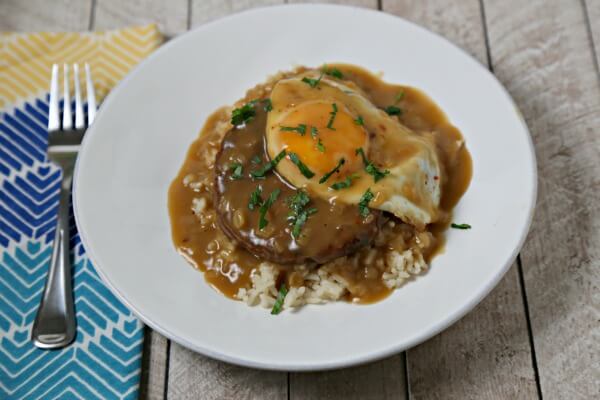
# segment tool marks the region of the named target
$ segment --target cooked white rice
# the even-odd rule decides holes
[[[340,276],[332,272],[336,263],[352,262],[343,257],[316,269],[309,270],[304,266],[295,267],[294,271],[303,273],[304,285],[290,288],[283,303],[283,309],[298,307],[308,304],[321,304],[342,299],[349,292],[348,283]],[[426,271],[428,267],[421,254],[417,249],[409,249],[402,252],[391,250],[385,255],[386,271],[382,276],[384,284],[390,289],[398,288],[408,279],[412,276],[418,275]],[[248,289],[240,288],[236,297],[250,306],[259,306],[272,309],[278,294],[276,284],[278,268],[269,262],[263,262],[251,277],[252,287]]]

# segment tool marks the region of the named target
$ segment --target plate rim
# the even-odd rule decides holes
[[[203,24],[177,36],[162,45],[128,72],[126,76],[111,90],[102,102],[104,106],[98,110],[96,118],[102,118],[105,109],[134,76],[147,64],[178,43],[195,33],[209,29],[213,25],[272,9],[349,9],[359,13],[377,14],[378,17],[399,20],[417,30],[444,42],[466,57],[474,61],[481,70],[487,73],[493,83],[515,108],[521,125],[526,133],[532,173],[527,216],[517,244],[508,258],[490,281],[480,287],[464,305],[425,329],[423,333],[403,341],[386,346],[383,350],[373,351],[365,355],[354,356],[329,362],[307,363],[268,362],[256,361],[242,357],[230,356],[203,346],[196,345],[173,333],[166,327],[161,326],[145,315],[121,293],[95,261],[97,257],[86,239],[85,230],[79,208],[79,185],[81,160],[89,149],[90,138],[98,133],[91,127],[84,137],[75,166],[72,191],[74,217],[80,238],[87,254],[99,276],[115,296],[142,322],[169,339],[189,349],[214,359],[241,366],[274,371],[320,371],[360,365],[382,359],[406,350],[426,341],[452,325],[471,311],[496,287],[517,257],[527,238],[535,212],[537,200],[538,178],[537,160],[532,135],[517,105],[506,88],[490,70],[466,51],[439,34],[399,16],[376,10],[354,6],[327,4],[285,4],[254,8],[231,14]]]

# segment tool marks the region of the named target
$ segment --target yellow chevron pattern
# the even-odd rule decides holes
[[[89,63],[92,70],[98,101],[102,99],[115,84],[121,80],[131,68],[162,44],[163,37],[155,24],[144,26],[134,27],[111,31],[86,33],[50,33],[46,32],[25,34],[17,33],[0,33],[0,110],[16,102],[49,92],[50,72],[53,63]]]

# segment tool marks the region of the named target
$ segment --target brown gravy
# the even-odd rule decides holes
[[[263,261],[228,239],[219,227],[213,202],[215,158],[225,134],[232,126],[223,126],[230,118],[230,109],[222,108],[211,115],[206,122],[199,137],[191,146],[181,169],[169,189],[168,199],[173,241],[179,252],[193,265],[204,273],[206,281],[223,294],[233,298],[239,289],[250,285],[250,274]],[[376,77],[360,68],[343,64],[337,64],[345,77],[364,90],[375,105],[382,108],[395,104],[402,109],[401,122],[412,130],[433,135],[445,173],[443,174],[441,208],[443,215],[440,221],[427,227],[431,238],[430,243],[423,249],[425,258],[429,261],[435,255],[443,251],[444,233],[451,221],[452,210],[468,187],[472,174],[472,164],[470,154],[464,145],[456,145],[463,140],[460,131],[450,123],[444,113],[429,97],[419,90],[411,87],[386,84]],[[358,265],[338,266],[336,272],[345,278],[353,288],[348,300],[363,303],[375,302],[387,296],[391,292],[382,282],[382,269],[359,261]],[[416,240],[419,235],[411,226],[397,222],[392,230],[396,235],[405,237],[400,246],[405,246]],[[289,286],[302,285],[288,267],[281,265],[280,280],[286,280]],[[268,90],[262,88],[251,90],[246,97],[247,101],[258,97],[268,97]],[[397,102],[398,92],[404,92],[403,97]],[[193,208],[204,210],[198,216]],[[196,204],[199,197],[205,199],[200,204]],[[385,246],[395,246],[392,241]]]

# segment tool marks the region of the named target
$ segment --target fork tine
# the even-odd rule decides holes
[[[88,127],[90,126],[95,119],[96,111],[96,106],[95,91],[91,74],[90,68],[88,63],[85,63],[86,84],[87,100]]]
[[[50,89],[49,109],[48,122],[48,131],[50,132],[58,130],[60,127],[59,117],[58,102],[59,95],[58,84],[58,65],[53,63],[52,69]]]
[[[74,76],[75,98],[75,129],[82,129],[84,126],[84,120],[82,100],[80,85],[79,78],[79,68],[78,64],[73,64]]]
[[[63,111],[62,130],[68,130],[72,129],[72,117],[70,96],[69,83],[69,69],[67,64],[64,64],[64,83],[63,106]]]

